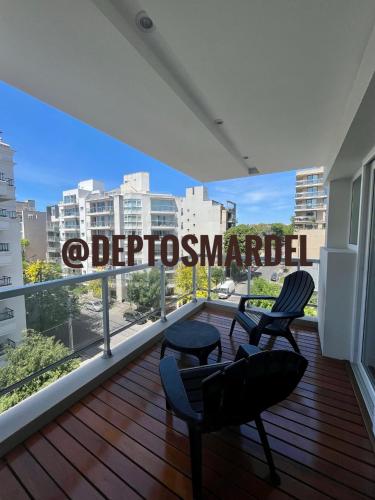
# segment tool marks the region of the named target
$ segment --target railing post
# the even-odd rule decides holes
[[[211,267],[209,264],[208,268],[207,279],[207,300],[210,301],[211,299]]]
[[[72,313],[72,302],[71,297],[72,296],[68,295],[68,323],[69,343],[69,347],[72,352],[74,351],[74,336],[73,332]]]
[[[247,294],[250,295],[251,291],[251,266],[248,267],[247,278]]]
[[[197,302],[196,294],[197,290],[197,273],[196,266],[193,266],[192,269],[192,300],[193,302]]]
[[[166,313],[165,290],[166,286],[165,271],[165,267],[162,263],[160,266],[160,301],[161,317],[161,321],[165,322],[166,320],[167,322]]]
[[[108,358],[112,356],[110,345],[110,338],[109,315],[109,296],[108,281],[108,277],[102,277],[102,296],[103,318],[103,335],[104,339],[103,358]]]

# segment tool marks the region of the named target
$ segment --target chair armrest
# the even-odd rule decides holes
[[[167,356],[160,361],[159,369],[162,385],[168,402],[171,407],[177,416],[189,423],[199,423],[202,419],[201,415],[194,411],[191,406],[186,393],[175,358],[172,356]]]
[[[304,315],[304,313],[300,311],[290,312],[278,312],[266,311],[261,314],[271,319],[293,319],[301,317],[305,316]]]
[[[244,312],[245,308],[245,303],[250,300],[275,300],[278,298],[276,297],[265,295],[258,295],[260,296],[254,295],[242,295],[240,299],[240,304],[239,302],[238,310]]]

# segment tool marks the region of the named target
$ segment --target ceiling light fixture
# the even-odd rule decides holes
[[[137,25],[140,30],[146,33],[150,33],[150,32],[154,31],[155,27],[153,22],[151,18],[149,17],[145,11],[140,11],[136,16],[135,20]]]

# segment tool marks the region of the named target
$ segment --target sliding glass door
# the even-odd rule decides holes
[[[372,384],[375,388],[375,168],[373,164],[371,171],[372,180],[371,185],[371,191],[369,199],[369,214],[370,218],[368,227],[369,229],[368,240],[368,250],[367,275],[365,297],[363,338],[362,349],[362,363]]]

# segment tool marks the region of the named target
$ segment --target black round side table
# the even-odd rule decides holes
[[[217,328],[212,325],[200,321],[192,320],[188,320],[177,323],[166,329],[164,333],[165,337],[161,349],[160,359],[164,357],[165,351],[167,347],[180,352],[197,356],[201,365],[208,364],[208,355],[218,346],[218,362],[222,354],[222,350],[220,334]]]

